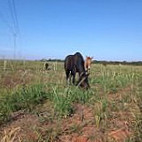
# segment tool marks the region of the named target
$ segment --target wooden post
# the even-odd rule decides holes
[[[54,71],[58,70],[57,69],[57,61],[53,64],[54,66]]]
[[[6,68],[7,62],[8,61],[4,60],[4,68],[3,68],[5,72]]]
[[[14,68],[11,62],[12,61],[9,61],[12,71],[14,71]]]
[[[57,69],[57,60],[56,62],[56,71]]]

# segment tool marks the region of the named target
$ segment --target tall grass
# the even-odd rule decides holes
[[[6,76],[11,74],[11,78],[15,76],[12,76],[18,72],[16,71],[23,67],[28,73],[24,75],[30,80],[27,81],[24,77],[24,84],[22,81],[21,85],[8,89],[1,80],[0,83],[3,87],[0,87],[0,123],[6,122],[6,121],[11,119],[11,114],[19,110],[23,110],[30,112],[34,110],[38,104],[44,104],[47,99],[50,103],[50,108],[46,108],[48,109],[52,108],[54,117],[51,119],[57,118],[61,119],[66,118],[70,116],[76,112],[74,106],[78,103],[83,105],[86,104],[92,107],[94,116],[94,121],[93,125],[99,129],[110,129],[112,124],[110,120],[116,117],[113,113],[120,112],[130,112],[133,116],[133,129],[135,133],[131,140],[136,141],[142,141],[142,134],[141,129],[142,119],[141,115],[142,111],[142,74],[141,67],[125,66],[116,66],[110,65],[106,66],[98,65],[92,65],[91,72],[89,78],[91,89],[87,90],[80,89],[75,86],[67,86],[65,83],[65,76],[62,63],[57,65],[57,70],[53,71],[54,70],[46,71],[41,71],[43,68],[42,63],[38,62],[25,62],[24,65],[21,61],[21,63],[17,63],[16,62],[17,66],[13,65],[14,69],[9,73],[6,69],[5,72],[1,71],[2,73],[0,76],[3,81]],[[47,133],[51,135],[54,130],[47,130]]]
[[[94,67],[94,70],[92,72],[92,76],[90,80],[91,84],[95,84],[94,85],[99,87],[104,93],[115,93],[119,90],[135,83],[138,81],[137,79],[139,75],[139,73],[135,72],[130,68],[132,67],[118,67],[120,68],[114,66],[110,66],[106,67],[102,66],[99,66],[99,67],[95,69]],[[98,73],[95,76],[94,72]]]
[[[78,88],[74,87],[69,88],[61,89],[60,90],[58,86],[51,87],[53,88],[48,92],[45,91],[47,86],[42,84],[38,84],[38,85],[27,86],[19,89],[14,92],[3,95],[0,99],[0,121],[5,121],[10,119],[10,114],[13,112],[24,109],[29,111],[33,110],[33,109],[36,105],[44,102],[44,100],[49,99],[52,103],[54,110],[55,115],[62,117],[66,117],[72,114],[73,112],[73,103],[77,102],[78,103],[83,103],[83,104],[89,101],[89,100],[93,94],[93,92],[89,91],[82,91]]]
[[[41,102],[45,100],[43,99],[46,99],[47,92],[46,94],[43,90],[43,85],[39,84],[41,85],[34,85],[29,87],[29,86],[21,88],[11,93],[9,93],[5,94],[0,97],[0,121],[4,121],[8,120],[11,113],[22,109],[32,110],[36,104],[40,103]]]

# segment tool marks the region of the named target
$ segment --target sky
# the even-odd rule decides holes
[[[44,59],[42,58],[50,59],[64,59],[67,55],[72,54],[76,52],[80,52],[84,56],[93,56],[95,60],[120,61],[142,61],[142,0],[0,0],[0,58],[33,59]]]

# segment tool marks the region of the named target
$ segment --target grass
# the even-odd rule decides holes
[[[28,87],[29,86],[21,88],[13,92],[5,94],[6,95],[1,96],[0,101],[1,102],[0,105],[0,119],[1,121],[8,120],[9,120],[9,117],[11,113],[16,111],[24,109],[31,110],[33,109],[33,107],[43,101],[46,97],[46,93],[42,91],[42,85],[35,85]]]
[[[24,109],[28,111],[29,111],[33,110],[35,106],[39,104],[45,102],[43,101],[49,99],[52,103],[54,110],[55,115],[59,116],[60,117],[66,117],[72,114],[73,113],[73,109],[72,104],[76,102],[77,103],[83,103],[83,104],[89,101],[89,99],[92,94],[92,92],[85,91],[81,91],[81,90],[75,87],[67,88],[65,90],[57,89],[59,88],[58,86],[52,87],[52,88],[49,92],[45,92],[47,86],[42,84],[38,84],[38,85],[27,86],[22,88],[20,88],[13,92],[5,94],[6,95],[1,96],[0,102],[1,100],[0,107],[0,118],[1,122],[5,120],[9,120],[9,117],[12,112],[18,111]]]
[[[131,128],[134,134],[129,137],[129,141],[142,141],[142,113],[142,71],[142,67],[132,66],[126,66],[110,65],[106,66],[93,64],[91,70],[89,78],[91,89],[87,90],[80,89],[75,86],[66,86],[65,75],[62,63],[57,63],[57,70],[53,70],[54,66],[54,63],[49,63],[51,70],[47,71],[43,70],[43,62],[25,61],[7,62],[6,69],[3,69],[3,61],[0,62],[0,102],[0,123],[5,125],[8,121],[12,121],[12,113],[22,110],[26,111],[30,113],[36,113],[43,124],[47,121],[49,123],[53,123],[55,120],[58,125],[57,131],[51,127],[45,131],[47,135],[46,139],[45,136],[37,130],[38,140],[41,141],[45,140],[50,141],[55,141],[58,137],[64,133],[60,124],[64,119],[68,119],[76,114],[75,104],[80,104],[92,108],[93,118],[91,124],[99,131],[104,130],[106,135],[114,127],[118,128],[121,126],[114,125],[114,120],[120,122],[126,121],[131,123],[130,129]],[[70,133],[74,133],[80,131],[84,128],[79,125],[74,124],[69,127]],[[40,115],[45,104],[50,103],[44,109],[48,115],[44,116]],[[127,112],[130,116],[129,118],[123,114]],[[85,116],[84,118],[80,121],[85,121]]]

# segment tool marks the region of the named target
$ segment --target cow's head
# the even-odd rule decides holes
[[[93,57],[86,56],[85,65],[85,69],[86,71],[90,70],[91,65]]]
[[[84,72],[82,73],[81,73],[78,81],[77,86],[79,86],[85,89],[86,89],[90,88],[88,80],[89,73],[85,72]]]

